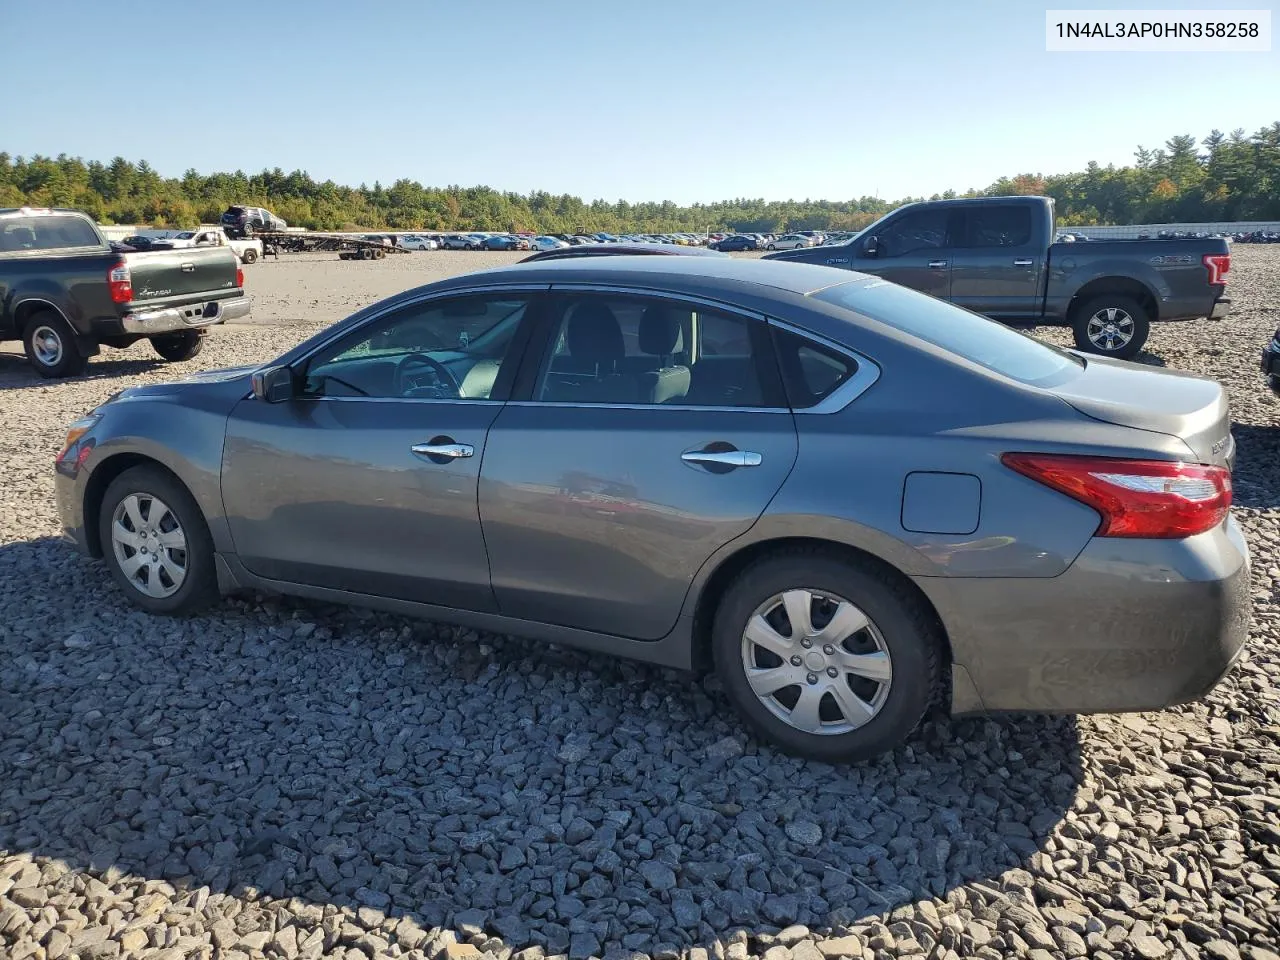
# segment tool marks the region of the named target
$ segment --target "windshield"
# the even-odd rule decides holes
[[[841,307],[878,321],[1006,377],[1034,386],[1053,386],[1070,379],[1085,364],[1078,357],[982,316],[935,298],[883,280],[848,282],[813,293],[814,299]]]

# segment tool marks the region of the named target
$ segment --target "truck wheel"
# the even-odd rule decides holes
[[[88,360],[79,352],[73,330],[61,316],[52,311],[41,311],[31,316],[24,327],[23,340],[26,356],[39,375],[46,378],[58,378],[79,375],[84,369]]]
[[[163,359],[172,362],[177,362],[190,360],[200,353],[204,340],[203,332],[193,330],[191,331],[182,331],[156,336],[150,338],[152,346]]]
[[[244,251],[242,258],[243,263],[248,264],[252,264],[258,259],[258,255],[256,249],[249,248]]]
[[[1120,359],[1131,359],[1140,351],[1149,336],[1150,321],[1143,306],[1134,298],[1119,294],[1105,294],[1094,298],[1079,306],[1073,315],[1072,324],[1076,346],[1082,351]]]

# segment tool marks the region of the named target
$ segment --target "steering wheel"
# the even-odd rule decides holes
[[[454,376],[445,365],[425,353],[408,353],[398,362],[393,379],[393,392],[403,397],[420,397],[448,399],[461,397],[460,386]],[[414,367],[425,367],[430,369],[432,376],[429,382],[422,382],[413,372]]]

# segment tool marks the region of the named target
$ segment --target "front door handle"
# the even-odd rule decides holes
[[[928,267],[931,269],[942,269],[948,266],[948,260],[933,260],[928,262]]]
[[[436,462],[446,462],[461,458],[468,458],[474,456],[474,447],[469,444],[454,442],[447,438],[437,438],[427,443],[414,444],[410,451],[416,455],[430,459]]]
[[[740,467],[752,467],[760,465],[762,461],[762,455],[758,452],[738,450],[695,450],[682,453],[681,458],[684,462],[705,465],[714,465],[733,468]]]
[[[1013,262],[1013,266],[1032,266],[1035,261],[1031,258],[1016,258]]]

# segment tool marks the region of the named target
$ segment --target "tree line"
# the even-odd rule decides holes
[[[148,224],[158,227],[189,227],[216,220],[229,204],[266,206],[293,225],[319,230],[365,229],[639,233],[718,230],[774,232],[789,230],[858,230],[902,203],[925,198],[912,196],[893,202],[870,196],[840,201],[739,199],[681,207],[671,202],[588,201],[566,194],[505,192],[482,186],[427,187],[406,178],[389,185],[340,186],[331,180],[317,182],[303,170],[202,174],[191,168],[180,178],[164,178],[145,161],[134,162],[118,157],[106,164],[65,155],[18,157],[0,151],[0,208],[26,205],[80,208],[101,223]],[[1248,136],[1241,128],[1227,135],[1215,129],[1200,142],[1190,135],[1174,136],[1158,149],[1138,148],[1131,166],[1090,164],[1084,171],[1056,175],[1024,174],[1002,178],[985,188],[935,194],[930,199],[992,195],[1043,195],[1055,198],[1061,223],[1067,225],[1264,220],[1280,220],[1280,120]]]

